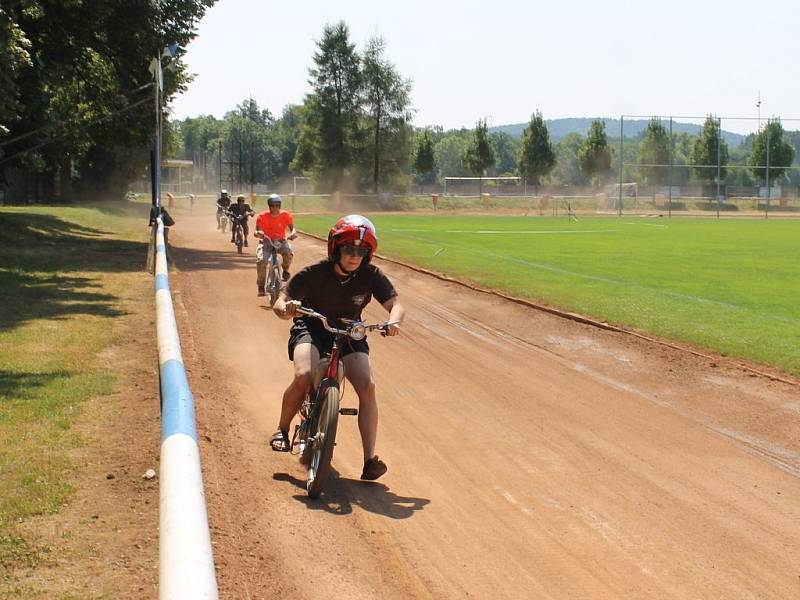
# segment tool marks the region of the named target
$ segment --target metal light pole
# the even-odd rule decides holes
[[[720,206],[721,198],[720,200],[721,170],[721,118],[718,117],[717,126],[718,124],[717,137],[717,160],[716,183],[716,192],[717,200],[716,204],[717,208],[717,217],[719,220],[720,214]]]
[[[158,212],[160,208],[160,193],[161,171],[161,119],[160,94],[162,86],[163,73],[161,67],[160,56],[153,59],[153,68],[155,80],[155,106],[156,116],[154,152],[154,175],[152,179],[154,187],[152,191],[153,205]]]
[[[178,48],[177,44],[173,43],[165,47],[151,60],[150,69],[153,75],[155,82],[154,90],[156,118],[154,150],[153,155],[154,156],[152,168],[154,169],[154,173],[151,179],[153,183],[152,200],[153,207],[159,212],[161,203],[160,198],[161,168],[162,131],[161,93],[163,90],[163,71],[161,62],[162,58],[169,58],[170,62],[175,58]]]

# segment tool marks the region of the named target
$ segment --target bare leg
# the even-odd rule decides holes
[[[375,448],[377,435],[378,417],[378,410],[375,385],[372,379],[372,373],[369,355],[365,353],[358,352],[347,355],[344,359],[346,377],[351,383],[359,399],[359,414],[358,421],[365,461],[375,456]]]
[[[278,428],[288,432],[292,420],[300,408],[305,393],[312,383],[312,375],[319,361],[319,354],[316,348],[310,343],[301,343],[294,348],[294,378],[285,391],[283,395],[281,414]]]

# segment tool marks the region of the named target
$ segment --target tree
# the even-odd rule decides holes
[[[538,187],[541,179],[551,171],[555,165],[555,155],[545,123],[540,112],[536,111],[532,116],[530,122],[523,132],[518,165],[520,175]]]
[[[29,50],[31,44],[17,24],[10,19],[10,17],[4,9],[0,8],[0,136],[9,131],[8,125],[18,117],[20,110],[18,76],[23,69],[32,65]]]
[[[466,130],[446,133],[434,146],[435,161],[438,166],[439,179],[443,181],[445,177],[452,176],[464,176],[469,174],[468,168],[464,165],[464,158],[466,154],[469,143],[469,132]]]
[[[429,130],[425,129],[420,136],[414,156],[413,169],[416,174],[417,180],[420,184],[432,183],[435,177],[435,170],[436,164],[434,152],[434,147]]]
[[[488,136],[488,128],[486,119],[477,121],[470,145],[467,148],[464,157],[464,161],[467,167],[473,175],[480,177],[479,184],[479,192],[482,196],[482,179],[486,174],[487,169],[493,166],[495,162],[495,154],[492,145]]]
[[[119,2],[112,0],[97,0],[90,2],[56,2],[40,0],[6,3],[5,14],[29,43],[29,55],[37,58],[18,70],[17,74],[2,68],[3,75],[11,75],[18,91],[17,120],[10,124],[10,137],[20,137],[20,141],[6,147],[8,157],[3,167],[17,173],[11,196],[25,194],[25,184],[34,179],[47,196],[54,196],[57,188],[65,197],[74,183],[74,191],[84,198],[110,194],[120,196],[130,180],[139,175],[148,162],[154,127],[154,110],[149,63],[169,42],[185,46],[195,35],[195,25],[214,0],[174,0],[170,2]],[[161,112],[176,93],[184,89],[189,78],[179,52],[173,70],[165,73]]]
[[[273,142],[279,157],[279,162],[276,171],[276,175],[281,176],[287,176],[290,172],[290,166],[296,154],[301,120],[299,106],[290,104],[284,107],[281,117],[276,121],[272,136]]]
[[[719,120],[710,115],[706,119],[702,131],[694,142],[691,159],[695,176],[698,180],[710,183],[716,182],[719,170],[719,183],[726,178],[726,166],[729,158],[727,145],[721,137]],[[708,167],[713,164],[713,168]],[[715,166],[719,165],[719,169]]]
[[[762,178],[766,186],[778,181],[787,174],[785,167],[791,166],[795,153],[793,146],[786,138],[781,122],[776,119],[771,119],[761,131],[755,136],[750,157],[751,170],[757,178]],[[768,172],[766,167],[768,163],[769,167]]]
[[[339,190],[343,183],[346,169],[357,161],[361,141],[359,131],[359,111],[361,107],[361,82],[360,59],[349,39],[349,29],[343,21],[333,25],[326,25],[313,57],[314,65],[309,71],[313,93],[308,96],[302,114],[302,123],[295,166],[316,172],[318,182],[329,185],[334,191]]]
[[[556,162],[554,167],[549,176],[549,180],[553,181],[558,184],[567,185],[585,185],[588,181],[587,176],[582,172],[579,156],[584,143],[584,139],[579,133],[570,133],[559,140],[555,147]]]
[[[371,127],[372,181],[373,192],[377,193],[381,179],[381,169],[398,171],[396,161],[390,161],[391,154],[385,151],[385,146],[396,145],[405,132],[402,131],[410,117],[409,109],[411,82],[401,77],[394,66],[384,57],[385,43],[381,37],[375,36],[368,42],[362,62],[362,75],[364,94],[363,105],[368,114]]]
[[[670,142],[668,133],[662,124],[657,118],[652,118],[646,129],[640,146],[639,157],[639,170],[649,185],[659,185],[665,183],[668,177],[668,167],[670,155]]]
[[[517,172],[518,162],[518,158],[520,143],[518,139],[503,131],[495,131],[490,134],[490,139],[494,148],[496,157],[496,163],[490,174],[500,176],[507,175],[514,176]]]
[[[578,156],[581,172],[590,179],[595,187],[599,186],[603,176],[610,170],[612,159],[612,151],[608,144],[604,120],[597,119],[592,122],[588,133],[580,148]]]

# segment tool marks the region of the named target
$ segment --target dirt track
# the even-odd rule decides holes
[[[381,413],[377,451],[390,467],[386,477],[371,485],[358,481],[362,457],[355,418],[342,417],[334,462],[337,473],[319,502],[306,499],[302,468],[289,455],[270,452],[265,442],[276,426],[281,394],[292,371],[285,352],[289,324],[274,317],[256,293],[253,245],[240,257],[208,217],[184,218],[170,235],[179,272],[172,279],[184,353],[195,398],[213,543],[222,598],[406,598],[800,598],[800,388],[750,375],[721,359],[714,362],[627,336],[572,322],[379,261],[395,283],[408,313],[401,337],[371,339]],[[320,258],[324,245],[303,237],[295,243],[297,267]],[[367,314],[376,321],[386,313],[374,303]],[[355,406],[355,395],[348,389],[343,405]]]

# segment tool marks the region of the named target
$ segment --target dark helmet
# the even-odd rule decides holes
[[[349,215],[339,219],[329,232],[328,239],[328,258],[336,263],[339,258],[340,247],[346,244],[356,246],[365,246],[370,249],[362,264],[370,261],[377,249],[378,245],[376,228],[370,220],[360,215]]]
[[[280,207],[282,202],[280,195],[272,193],[268,198],[267,201],[267,205],[270,206],[276,206]]]
[[[237,197],[237,203],[242,202],[244,202],[246,198],[245,197],[243,194],[239,194]]]

